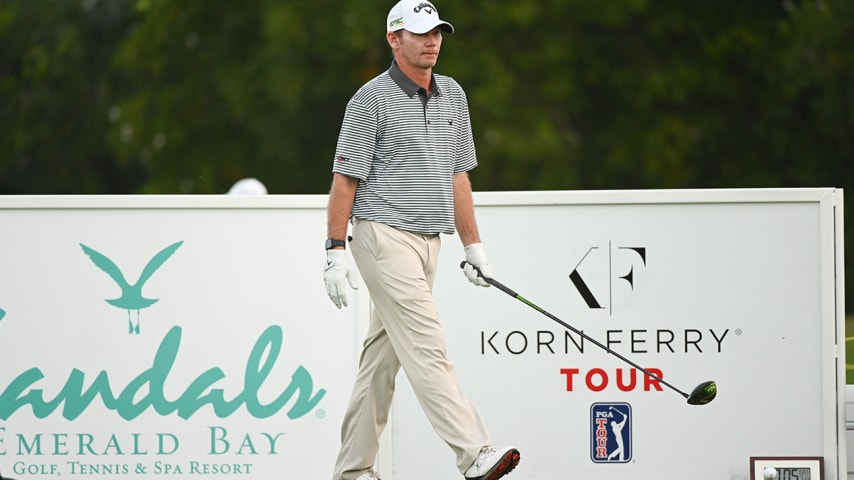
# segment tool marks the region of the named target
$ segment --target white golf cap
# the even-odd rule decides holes
[[[438,12],[434,5],[428,1],[418,0],[401,0],[390,10],[387,20],[387,31],[391,32],[405,29],[416,34],[421,34],[426,33],[438,27],[448,33],[453,33],[454,29],[451,24],[440,19]]]

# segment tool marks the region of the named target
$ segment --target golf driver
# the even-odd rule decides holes
[[[686,398],[689,405],[706,405],[716,397],[717,391],[716,383],[712,381],[706,381],[694,388],[690,394],[679,389],[664,380],[659,376],[654,374],[577,329],[568,324],[494,279],[483,276],[479,268],[472,265],[480,277],[490,284],[522,302],[599,347],[664,385]],[[463,261],[459,267],[464,268],[467,262]]]

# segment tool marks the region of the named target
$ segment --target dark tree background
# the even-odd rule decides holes
[[[785,0],[779,1],[681,0],[518,0],[511,2],[471,0],[439,3],[442,16],[454,24],[458,33],[446,36],[437,72],[454,76],[468,92],[481,165],[473,177],[475,190],[527,190],[785,187],[854,187],[854,3],[849,0]],[[183,0],[0,0],[0,194],[97,194],[222,193],[239,177],[258,176],[273,194],[327,193],[331,161],[344,105],[357,87],[389,66],[391,55],[384,38],[384,20],[393,0],[287,2],[279,0],[204,2]]]

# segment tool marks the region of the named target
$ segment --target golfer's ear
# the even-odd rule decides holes
[[[387,32],[387,41],[390,46],[392,49],[396,49],[398,47],[399,43],[399,37],[397,32]]]

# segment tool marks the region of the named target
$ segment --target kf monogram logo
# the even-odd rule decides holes
[[[635,268],[645,268],[647,264],[646,247],[631,247],[613,246],[610,241],[606,251],[599,247],[590,247],[569,275],[570,280],[586,304],[590,309],[607,309],[613,315],[613,300],[614,280],[621,280],[626,282],[630,290],[634,291],[635,281]],[[608,307],[603,306],[602,297],[607,299]],[[606,279],[602,281],[602,275],[607,275]]]

